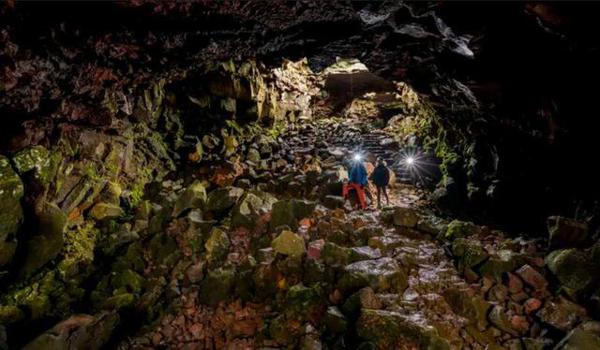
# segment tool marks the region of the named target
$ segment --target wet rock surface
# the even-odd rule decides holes
[[[552,188],[552,180],[537,184],[526,174],[539,163],[519,164],[539,153],[508,146],[518,135],[554,155],[554,140],[563,137],[555,122],[556,103],[541,97],[523,112],[535,114],[531,125],[496,116],[493,104],[472,92],[486,87],[459,82],[469,75],[454,70],[454,61],[469,62],[479,54],[479,42],[450,28],[436,13],[415,5],[387,3],[380,5],[312,1],[282,4],[277,13],[264,2],[164,3],[139,1],[98,6],[150,20],[153,30],[131,26],[127,18],[115,17],[118,34],[109,22],[80,32],[86,25],[52,17],[33,26],[41,10],[9,1],[0,5],[0,55],[0,111],[9,116],[0,143],[0,348],[58,349],[293,349],[593,349],[599,347],[600,253],[594,216],[549,216],[546,237],[510,233],[476,223],[481,216],[461,215],[460,220],[439,209],[450,203],[453,207],[510,208],[507,221],[518,223],[527,214],[539,221],[541,215],[518,212],[532,201],[503,201],[514,188],[524,196],[541,194],[531,189]],[[366,210],[358,210],[354,196],[341,197],[353,154],[360,153],[370,174],[378,157],[386,161],[391,171],[390,201],[379,210],[371,198]],[[535,20],[549,20],[542,3],[526,12]],[[406,157],[417,154],[421,169],[409,169]],[[32,23],[32,35],[24,35],[22,21]],[[86,9],[81,23],[96,16]],[[567,194],[560,193],[549,202],[560,202]],[[326,39],[314,32],[330,32]],[[357,60],[362,51],[372,53]]]

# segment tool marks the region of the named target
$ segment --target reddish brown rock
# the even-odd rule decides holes
[[[512,273],[508,273],[508,278],[507,282],[508,286],[508,289],[511,294],[517,294],[523,291],[523,283],[521,279],[519,277]]]
[[[539,299],[535,298],[529,298],[524,304],[524,309],[526,314],[530,314],[536,311],[541,307],[542,303]]]
[[[529,265],[524,265],[516,271],[516,272],[526,283],[532,287],[537,290],[541,290],[546,289],[548,283],[544,276],[534,268]]]
[[[519,315],[515,315],[510,318],[510,323],[511,327],[521,333],[525,333],[529,328],[530,327],[529,323],[525,317]]]

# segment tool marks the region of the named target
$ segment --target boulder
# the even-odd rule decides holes
[[[383,305],[380,299],[375,292],[371,287],[365,287],[356,292],[347,298],[342,307],[342,309],[346,315],[353,317],[359,314],[360,310],[365,309],[382,309]]]
[[[244,190],[240,188],[234,187],[224,187],[213,190],[209,193],[207,197],[205,209],[208,211],[213,212],[219,214],[226,212],[232,208],[236,203],[240,197],[244,194]]]
[[[486,328],[488,324],[487,315],[492,306],[491,304],[478,295],[471,295],[467,289],[450,288],[444,291],[443,296],[446,301],[453,311],[455,313],[468,319],[471,324],[482,330]]]
[[[41,211],[38,215],[39,223],[39,230],[38,234],[32,237],[27,243],[26,257],[21,271],[21,275],[26,276],[40,268],[48,262],[56,257],[62,249],[64,240],[63,234],[67,223],[67,217],[54,203],[43,203]]]
[[[37,145],[28,147],[18,152],[13,158],[13,162],[18,173],[21,174],[34,170],[36,178],[44,182],[50,181],[50,174],[47,174],[51,164],[51,159],[48,150],[42,146]]]
[[[419,222],[419,217],[417,213],[414,209],[401,207],[395,207],[393,213],[393,223],[395,226],[408,227],[412,228],[417,226],[418,220]]]
[[[191,184],[180,194],[175,203],[173,209],[172,216],[177,217],[179,216],[184,212],[189,209],[202,208],[206,202],[207,198],[206,190],[204,185],[200,181],[196,181]]]
[[[309,201],[292,199],[292,200],[279,201],[273,204],[273,208],[272,212],[270,225],[271,229],[283,226],[287,226],[294,230],[298,229],[298,221],[311,215],[316,207],[316,203]]]
[[[215,305],[221,301],[226,300],[232,297],[232,293],[235,282],[235,277],[236,271],[232,268],[218,268],[210,271],[201,283],[198,297],[201,302],[210,305]]]
[[[345,199],[343,197],[334,195],[328,195],[324,197],[322,201],[324,206],[330,209],[334,209],[343,207],[345,203]]]
[[[541,273],[531,266],[526,264],[517,270],[516,274],[520,276],[523,281],[536,290],[543,290],[547,288],[548,283],[544,276]]]
[[[348,326],[348,322],[345,316],[341,312],[338,307],[334,306],[330,306],[327,310],[325,316],[325,324],[328,331],[334,334],[339,334],[345,332]]]
[[[101,202],[94,205],[90,211],[90,216],[96,220],[114,219],[121,217],[124,213],[120,206],[109,203]]]
[[[438,336],[436,329],[431,326],[416,322],[407,315],[392,311],[363,309],[356,325],[356,329],[358,336],[364,339],[375,343],[378,349],[392,349],[396,348],[397,344],[401,343],[408,348],[435,349],[451,349],[447,341]]]
[[[300,256],[306,252],[305,242],[303,238],[299,235],[287,230],[283,230],[271,243],[271,247],[278,253],[286,255],[295,257]]]
[[[497,305],[492,308],[489,314],[489,319],[492,324],[502,331],[510,334],[514,336],[518,335],[518,331],[512,328],[510,321],[507,315],[505,309],[501,306]]]
[[[600,322],[594,321],[590,321],[582,324],[570,332],[556,345],[555,349],[567,350],[600,349]]]
[[[444,234],[444,238],[450,240],[463,237],[467,237],[472,235],[476,233],[478,229],[478,227],[472,223],[458,220],[454,220],[449,223]]]
[[[404,291],[408,285],[408,278],[406,273],[393,258],[386,257],[375,260],[368,260],[356,262],[346,266],[342,275],[338,283],[338,289],[345,293],[352,292],[364,287],[368,286],[379,292],[387,292],[387,291],[400,293]]]
[[[524,257],[520,254],[516,253],[511,250],[505,249],[498,251],[492,255],[482,264],[478,270],[482,276],[493,278],[501,278],[503,274],[513,271],[524,263]]]
[[[457,260],[457,267],[460,273],[465,273],[466,269],[472,269],[474,268],[486,260],[489,256],[479,241],[463,238],[457,238],[452,243],[452,252]]]
[[[12,168],[9,159],[0,155],[0,268],[11,260],[16,248],[16,239],[14,238],[23,220],[23,213],[20,201],[24,193],[24,189],[22,181]]]
[[[109,313],[105,312],[96,316],[84,315],[74,315],[67,319],[59,323],[52,328],[36,338],[23,348],[25,350],[70,350],[87,349],[94,350],[102,348],[108,341],[112,333],[119,321],[119,317],[117,313]]]
[[[260,163],[261,159],[261,156],[259,151],[255,148],[250,148],[247,153],[246,158],[249,161],[255,164],[256,164]]]
[[[567,248],[577,246],[584,242],[588,235],[588,224],[571,219],[558,216],[552,216],[547,219],[549,238],[549,243],[551,248]]]
[[[581,306],[572,302],[561,296],[557,298],[547,301],[537,314],[537,315],[543,322],[552,326],[555,328],[564,332],[571,330],[574,326],[587,318],[587,311]]]
[[[546,257],[546,263],[549,269],[556,277],[561,284],[562,288],[571,293],[577,293],[586,289],[593,283],[596,278],[597,270],[592,263],[591,256],[589,252],[573,248],[558,250],[551,253]]]
[[[249,191],[241,197],[241,198],[232,210],[231,227],[239,227],[254,228],[259,217],[264,214],[272,210],[273,204],[277,202],[277,199],[269,193],[260,191]]]
[[[230,241],[228,236],[226,232],[219,228],[214,227],[204,245],[206,252],[208,261],[213,262],[222,261],[226,257],[229,252],[230,245]]]

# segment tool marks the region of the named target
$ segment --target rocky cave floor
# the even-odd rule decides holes
[[[367,210],[358,210],[338,195],[345,173],[343,162],[350,150],[329,144],[330,140],[356,139],[363,130],[320,121],[300,124],[276,140],[259,136],[251,146],[246,162],[209,173],[188,170],[154,185],[153,193],[135,213],[128,213],[115,237],[115,246],[139,238],[135,232],[151,231],[158,221],[166,222],[166,235],[129,248],[113,265],[113,284],[120,284],[119,293],[104,302],[126,306],[130,295],[149,289],[136,307],[141,310],[159,301],[151,296],[165,292],[168,305],[151,324],[132,330],[139,314],[116,321],[107,311],[94,316],[71,316],[27,345],[28,350],[61,344],[71,348],[94,347],[110,339],[107,346],[122,349],[276,349],[287,348],[312,349],[543,349],[563,346],[570,349],[591,349],[597,346],[599,323],[592,320],[588,311],[561,294],[546,270],[547,264],[556,274],[567,273],[560,258],[543,259],[547,251],[543,240],[529,240],[475,224],[435,216],[427,200],[428,192],[397,182],[390,191],[391,202],[380,210],[371,204]],[[202,181],[209,175],[223,186],[206,194]],[[569,234],[574,228],[563,222],[559,229]],[[203,220],[202,212],[211,214],[214,220]],[[109,210],[97,215],[111,217]]]

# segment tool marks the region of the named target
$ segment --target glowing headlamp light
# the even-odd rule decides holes
[[[415,161],[414,157],[410,156],[408,156],[405,160],[406,164],[410,166],[414,164],[415,162]]]
[[[361,160],[362,158],[362,156],[360,154],[356,153],[353,157],[354,161],[358,161],[357,162]]]

